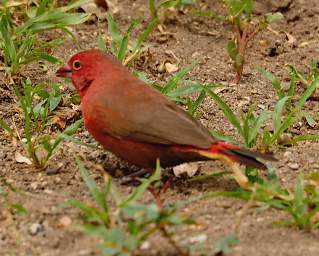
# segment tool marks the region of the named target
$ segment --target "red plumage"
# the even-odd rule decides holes
[[[56,72],[58,76],[71,78],[74,85],[81,97],[84,120],[85,126],[95,139],[102,144],[105,148],[131,163],[142,167],[153,168],[158,157],[162,166],[174,166],[186,162],[224,158],[250,166],[264,169],[266,166],[256,158],[271,160],[275,159],[271,156],[247,150],[234,145],[221,142],[212,137],[208,130],[186,112],[153,88],[135,77],[124,67],[112,57],[97,50],[89,50],[74,55],[65,67],[61,68]]]

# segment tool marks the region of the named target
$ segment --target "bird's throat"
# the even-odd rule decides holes
[[[88,89],[91,85],[93,81],[93,79],[90,79],[86,78],[82,81],[81,86],[81,88],[79,88],[79,93],[81,97],[84,97]]]

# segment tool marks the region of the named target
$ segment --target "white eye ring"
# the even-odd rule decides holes
[[[80,70],[82,67],[81,62],[79,60],[75,60],[72,65],[74,70]]]

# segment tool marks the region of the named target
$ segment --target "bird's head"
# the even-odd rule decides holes
[[[59,77],[69,78],[72,80],[73,84],[81,96],[83,96],[87,90],[91,85],[93,81],[103,74],[107,73],[107,69],[111,67],[108,65],[110,62],[108,58],[102,51],[93,49],[94,50],[89,50],[80,52],[76,54],[70,58],[66,65],[57,70],[56,75]]]

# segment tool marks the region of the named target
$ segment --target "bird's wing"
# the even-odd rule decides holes
[[[91,96],[92,101],[89,105],[91,106],[91,116],[96,116],[92,119],[99,120],[103,120],[104,124],[98,124],[106,133],[112,136],[142,142],[172,145],[188,145],[203,148],[209,148],[214,140],[211,136],[208,130],[186,112],[164,96],[160,92],[141,81],[134,78],[129,78],[129,80],[123,78],[119,81],[108,82],[108,86],[101,90],[97,90],[95,97]],[[101,94],[106,95],[101,100]]]

